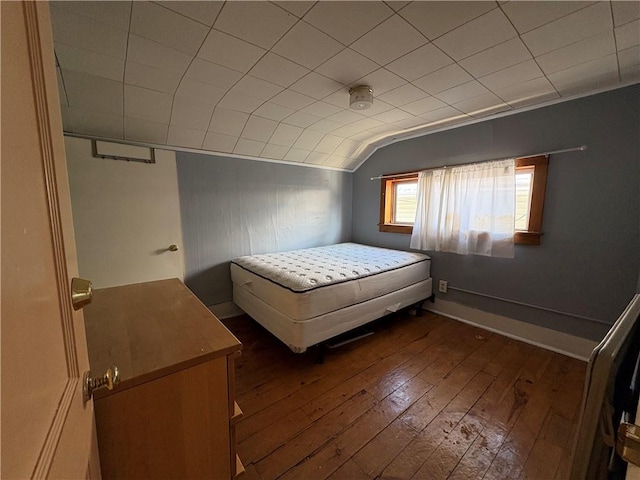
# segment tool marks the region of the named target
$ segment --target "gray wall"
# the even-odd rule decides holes
[[[379,150],[355,172],[353,182],[353,241],[403,249],[409,248],[409,235],[378,232],[380,183],[369,178],[380,174],[407,171],[424,167],[537,153],[587,144],[588,151],[551,155],[544,211],[542,246],[517,245],[515,259],[500,259],[431,252],[433,280],[445,279],[454,286],[613,323],[637,290],[640,267],[640,86],[634,86],[397,143]],[[442,298],[513,318],[595,340],[601,339],[607,329],[606,325],[487,299],[450,290]]]
[[[185,282],[205,304],[212,305],[232,300],[232,287],[229,271],[230,260],[239,256],[325,245],[351,240],[352,174],[342,172],[232,158],[177,152],[177,160],[185,261]]]

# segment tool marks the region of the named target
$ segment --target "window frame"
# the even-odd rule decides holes
[[[514,244],[533,245],[540,245],[542,234],[542,222],[549,158],[548,154],[529,157],[522,157],[515,160],[515,169],[534,167],[528,229],[524,231],[516,231],[514,237]],[[379,232],[411,234],[413,230],[413,225],[392,223],[394,195],[394,184],[404,181],[417,181],[419,173],[409,172],[383,175],[381,181]]]

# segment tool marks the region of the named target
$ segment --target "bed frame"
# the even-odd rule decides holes
[[[342,308],[304,320],[296,320],[285,314],[275,305],[268,304],[252,292],[251,283],[262,280],[253,272],[243,272],[243,280],[239,281],[237,272],[234,276],[234,269],[241,269],[238,265],[232,263],[233,293],[234,302],[249,315],[289,347],[293,352],[302,353],[312,346],[321,345],[320,352],[322,352],[325,342],[337,336],[404,308],[414,306],[419,313],[425,299],[433,300],[432,287],[432,279],[428,277],[414,283],[367,300],[348,305]],[[355,278],[352,282],[359,282]]]

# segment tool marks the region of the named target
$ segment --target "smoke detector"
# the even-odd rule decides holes
[[[363,110],[367,109],[371,107],[373,103],[373,90],[370,86],[364,85],[360,85],[353,87],[349,90],[350,98],[350,108],[356,110]]]

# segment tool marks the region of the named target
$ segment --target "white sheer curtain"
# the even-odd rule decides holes
[[[418,180],[417,209],[410,246],[415,249],[427,250],[510,258],[514,258],[515,178],[515,159],[508,159],[420,172]]]

